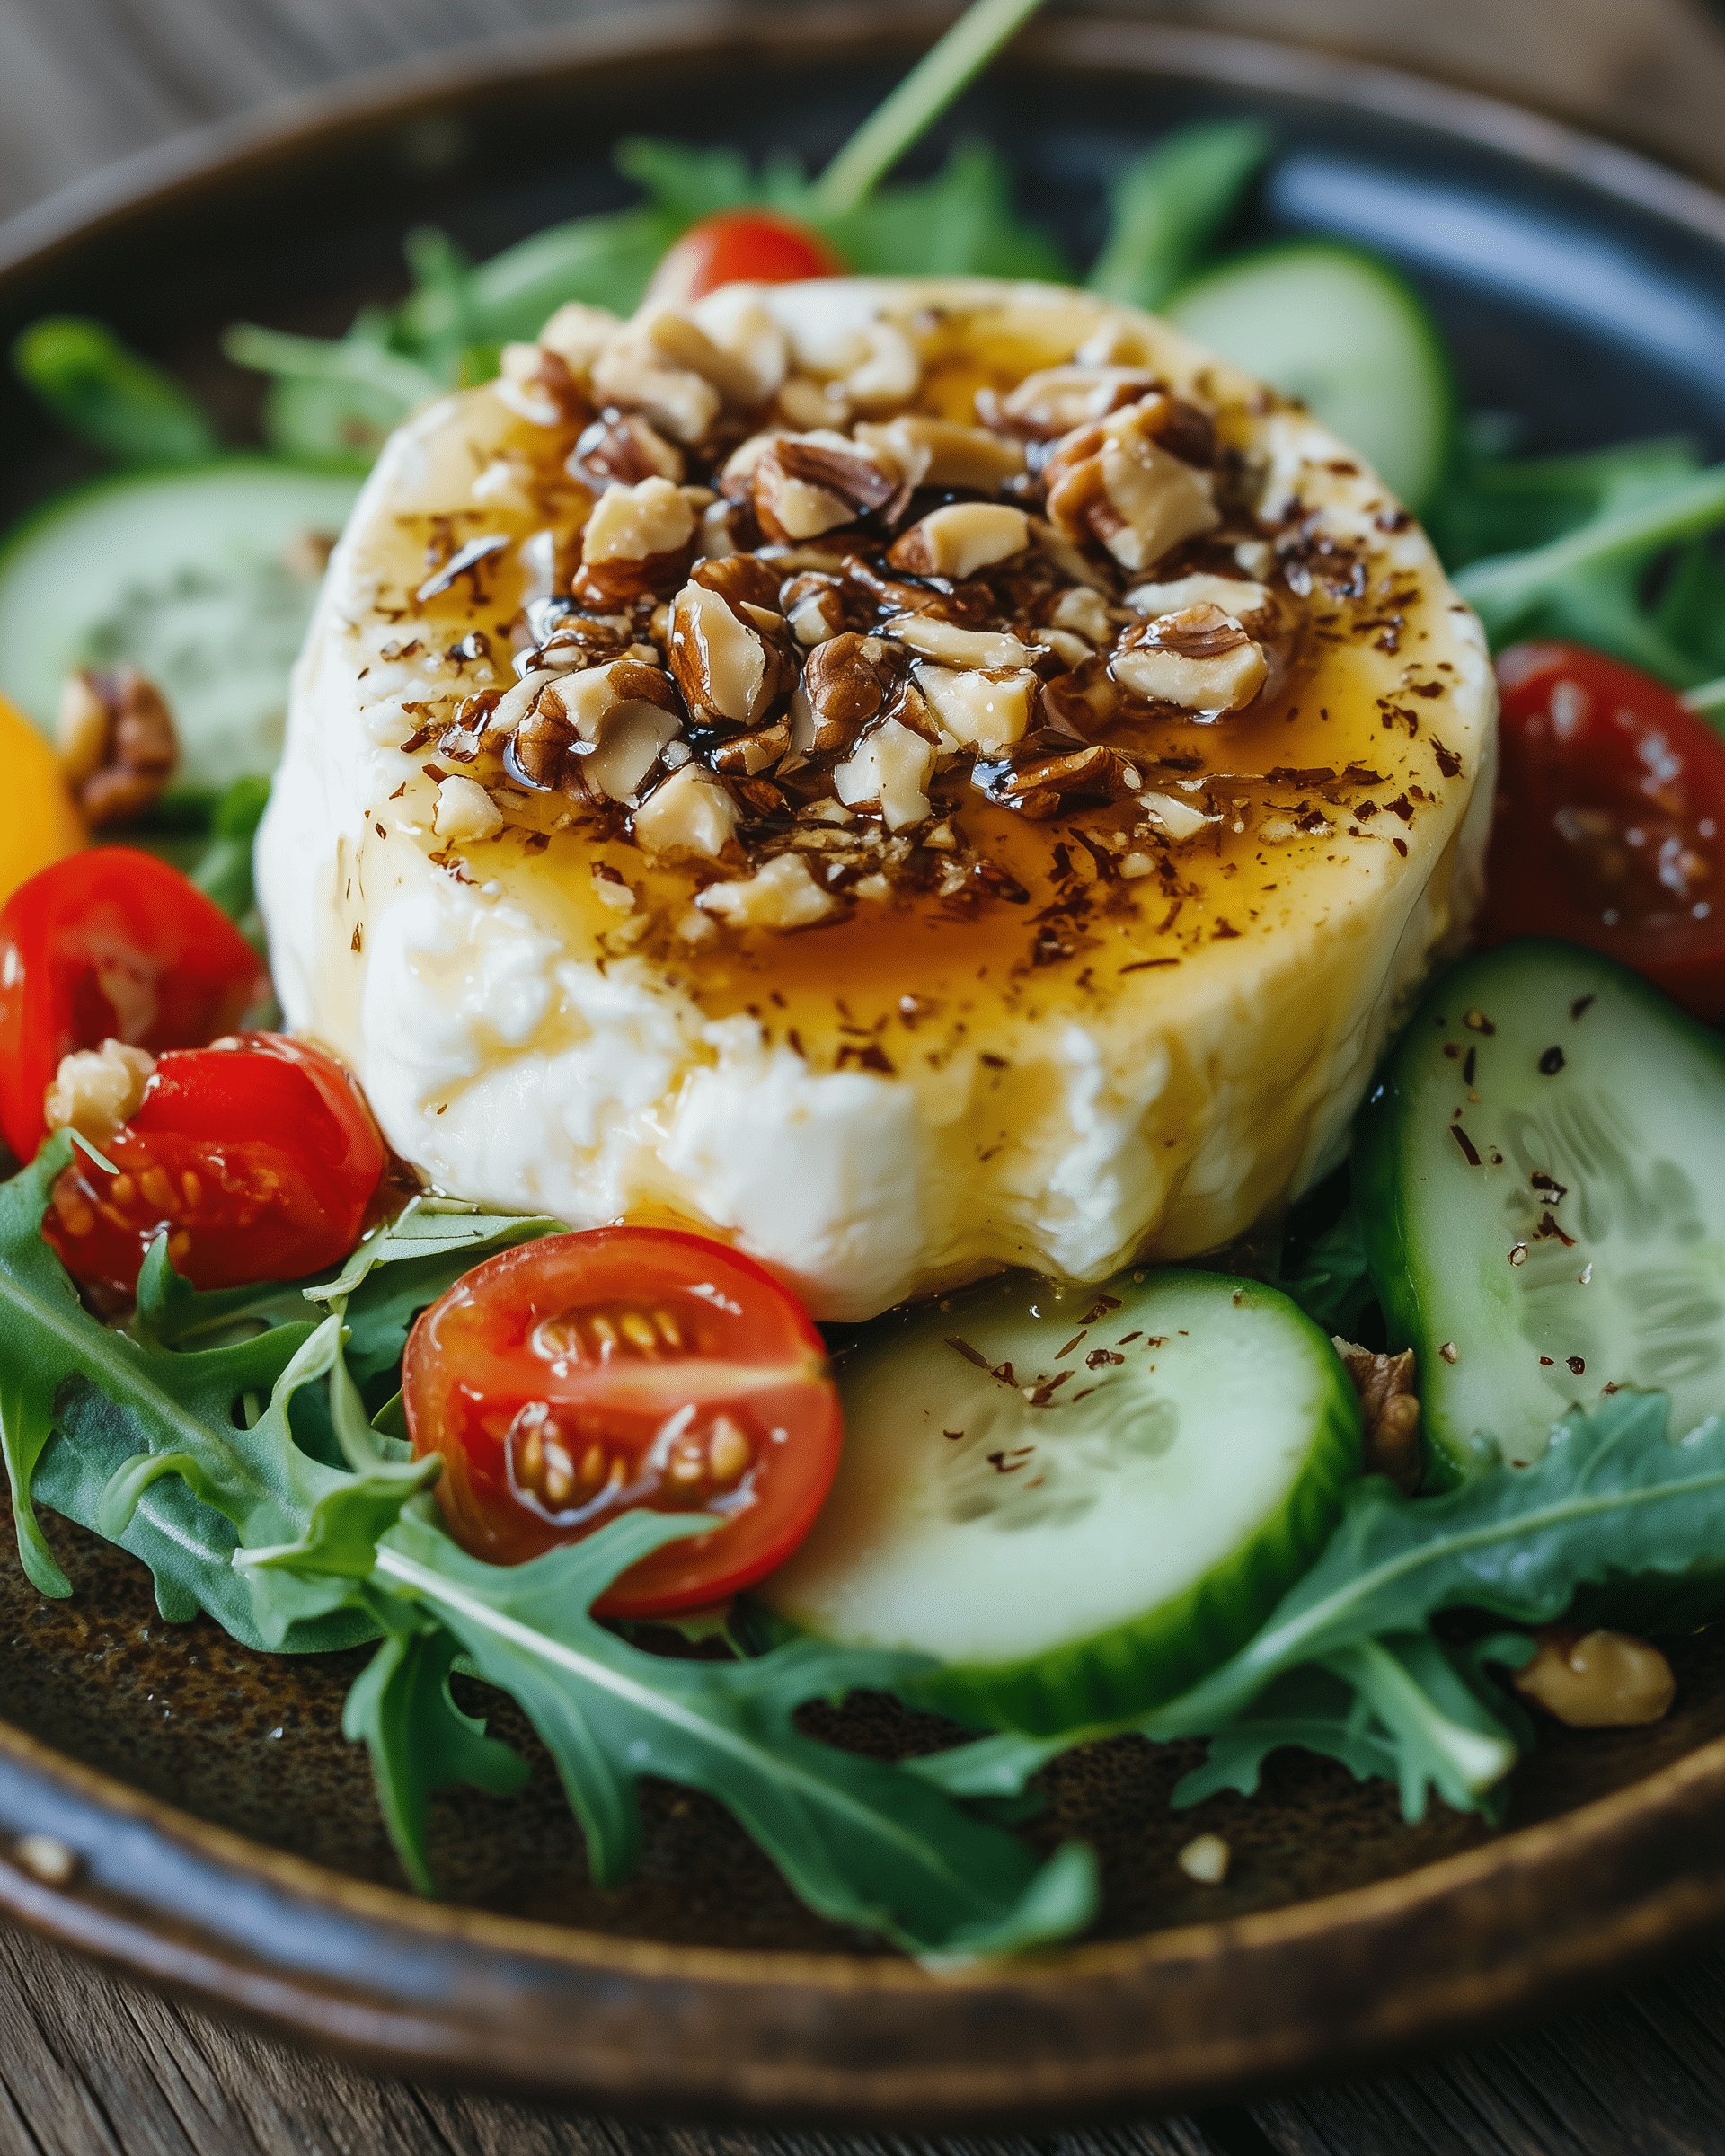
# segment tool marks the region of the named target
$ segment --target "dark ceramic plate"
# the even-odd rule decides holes
[[[1519,1774],[1507,1832],[1444,1811],[1408,1829],[1391,1790],[1304,1755],[1278,1755],[1256,1801],[1224,1796],[1176,1820],[1165,1801],[1191,1750],[1129,1742],[1074,1756],[1053,1770],[1046,1836],[1084,1833],[1101,1852],[1108,1898],[1097,1938],[1057,1957],[934,1977],[807,1914],[716,1805],[650,1784],[645,1861],[625,1887],[596,1889],[544,1754],[524,1797],[438,1800],[434,1853],[452,1899],[426,1905],[400,1890],[363,1758],[339,1734],[354,1657],[271,1660],[238,1650],[213,1625],[163,1626],[140,1568],[77,1531],[49,1523],[76,1598],[50,1605],[0,1565],[0,1834],[48,1831],[78,1854],[76,1876],[54,1886],[0,1852],[0,1907],[130,1972],[394,2065],[638,2107],[884,2122],[1044,2116],[1174,2102],[1493,2026],[1725,1920],[1725,1646],[1699,1639],[1679,1655],[1677,1707],[1651,1732],[1549,1736]],[[1363,240],[1397,257],[1432,296],[1473,404],[1517,415],[1528,448],[1576,446],[1664,429],[1725,439],[1725,203],[1625,155],[1508,110],[1382,72],[1243,40],[1066,18],[1040,27],[956,119],[1013,150],[1026,200],[1082,253],[1097,239],[1103,181],[1148,135],[1203,112],[1264,115],[1280,145],[1252,223],[1260,234],[1317,231]],[[0,232],[0,340],[49,307],[99,311],[208,392],[243,431],[250,389],[216,358],[215,333],[236,315],[327,331],[399,287],[402,231],[429,217],[480,254],[556,219],[621,200],[607,155],[616,135],[645,129],[825,157],[903,66],[907,28],[880,12],[668,13],[539,44],[469,72],[453,66],[136,164]],[[0,394],[8,513],[74,475],[78,466],[7,386]],[[1200,1826],[1224,1833],[1236,1854],[1225,1887],[1188,1883],[1173,1853]],[[916,1741],[906,1719],[853,1714],[852,1741],[888,1748]]]

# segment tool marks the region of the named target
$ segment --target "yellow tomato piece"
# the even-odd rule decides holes
[[[0,786],[9,805],[3,818],[6,835],[0,842],[0,904],[31,876],[87,844],[87,833],[64,779],[53,750],[17,706],[0,695]]]

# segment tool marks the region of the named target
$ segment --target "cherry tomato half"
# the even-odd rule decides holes
[[[821,1339],[799,1303],[762,1268],[723,1245],[678,1230],[615,1227],[552,1237],[505,1251],[475,1268],[418,1320],[403,1364],[404,1409],[416,1453],[445,1455],[438,1493],[452,1533],[473,1555],[513,1564],[585,1536],[624,1511],[638,1507],[711,1515],[713,1531],[670,1544],[633,1566],[595,1605],[601,1614],[641,1618],[711,1604],[758,1580],[787,1556],[810,1527],[836,1470],[843,1424]]]
[[[648,298],[672,304],[687,303],[725,285],[737,282],[781,283],[843,274],[845,266],[816,233],[767,211],[739,210],[717,214],[692,226],[670,248],[659,264],[650,285]]]
[[[357,1244],[387,1162],[384,1143],[358,1090],[334,1058],[305,1042],[256,1031],[161,1056],[132,1118],[99,1149],[118,1172],[110,1177],[81,1151],[56,1182],[42,1231],[75,1278],[100,1304],[121,1303],[133,1296],[143,1259],[156,1234],[166,1228],[173,1267],[199,1290],[304,1277],[343,1259]]]
[[[60,861],[21,885],[0,912],[0,1132],[20,1162],[32,1158],[45,1133],[42,1098],[64,1056],[114,1038],[155,1053],[200,1046],[232,1028],[268,985],[259,956],[221,910],[177,870],[152,856],[131,849],[103,847]]]
[[[1507,649],[1497,664],[1502,697],[1501,768],[1479,938],[1487,946],[1526,934],[1556,936],[1601,950],[1638,969],[1695,1016],[1715,1023],[1725,1017],[1725,743],[1659,681],[1614,658],[1574,643],[1531,642]]]

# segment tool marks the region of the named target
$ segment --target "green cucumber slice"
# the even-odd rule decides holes
[[[1394,1348],[1413,1348],[1433,1480],[1450,1483],[1491,1455],[1491,1438],[1515,1464],[1537,1458],[1564,1412],[1620,1385],[1668,1392],[1675,1440],[1725,1408],[1725,1045],[1627,968],[1573,945],[1529,938],[1464,961],[1435,986],[1411,1023],[1358,1121],[1353,1175],[1370,1267]]]
[[[1323,423],[1366,458],[1401,500],[1417,511],[1430,499],[1450,459],[1457,410],[1455,384],[1442,338],[1420,296],[1398,273],[1376,257],[1327,243],[1294,242],[1231,260],[1184,286],[1163,312],[1190,336],[1307,404]]]
[[[924,1651],[943,1663],[918,1696],[970,1725],[1047,1732],[1122,1718],[1178,1693],[1241,1646],[1322,1547],[1338,1516],[1343,1482],[1359,1471],[1359,1407],[1327,1337],[1276,1289],[1220,1275],[1171,1270],[1122,1275],[1103,1289],[1062,1286],[1020,1273],[878,1321],[838,1367],[847,1434],[837,1479],[809,1537],[756,1594],[791,1625],[841,1642]]]
[[[272,771],[279,755],[291,673],[322,581],[314,561],[294,561],[307,535],[339,535],[360,486],[358,478],[303,471],[260,457],[235,456],[182,470],[119,476],[64,494],[24,520],[0,546],[0,688],[51,735],[64,676],[79,667],[135,664],[164,691],[183,750],[177,786],[219,791],[239,777]]]

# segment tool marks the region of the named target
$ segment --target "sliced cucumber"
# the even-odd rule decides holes
[[[135,664],[165,692],[183,749],[178,785],[220,791],[237,777],[272,771],[279,755],[289,677],[321,581],[311,536],[339,535],[360,485],[358,479],[302,471],[259,457],[234,457],[180,471],[141,473],[100,482],[54,500],[15,528],[0,548],[0,687],[51,734],[64,676],[79,667]]]
[[[847,1432],[838,1478],[809,1539],[757,1594],[792,1625],[842,1642],[924,1651],[945,1664],[920,1696],[970,1724],[1048,1732],[1128,1715],[1180,1692],[1240,1646],[1321,1549],[1337,1518],[1342,1484],[1360,1465],[1358,1403],[1327,1338],[1277,1290],[1219,1275],[1161,1270],[1119,1277],[1104,1289],[1058,1286],[1021,1273],[879,1321],[839,1368]]]
[[[1412,1347],[1435,1480],[1451,1481],[1490,1455],[1489,1437],[1517,1464],[1536,1458],[1566,1410],[1624,1384],[1668,1392],[1674,1439],[1725,1409],[1725,1045],[1628,969],[1574,945],[1526,939],[1466,961],[1440,980],[1412,1021],[1358,1121],[1353,1171],[1370,1265],[1395,1348]]]
[[[1184,287],[1163,312],[1191,337],[1303,402],[1345,443],[1359,451],[1402,500],[1418,511],[1432,494],[1450,458],[1457,400],[1442,338],[1420,296],[1393,270],[1375,257],[1331,243],[1296,242],[1267,249],[1222,264]]]

